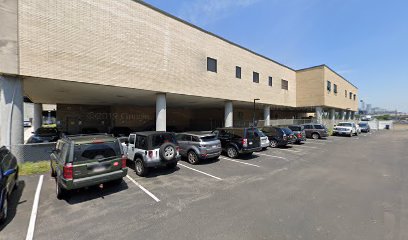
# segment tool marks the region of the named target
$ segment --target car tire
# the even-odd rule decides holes
[[[275,140],[271,140],[270,143],[270,147],[274,148],[278,147],[278,142]]]
[[[8,200],[7,193],[3,194],[5,195],[3,204],[2,213],[2,217],[0,219],[0,223],[2,223],[6,221],[8,214]]]
[[[312,139],[316,139],[315,140],[320,138],[320,135],[317,133],[313,133],[312,135]]]
[[[149,168],[145,167],[143,160],[140,158],[136,158],[135,161],[135,171],[137,175],[143,177],[147,175],[148,173],[148,169]]]
[[[159,152],[160,157],[162,160],[169,161],[175,159],[177,154],[176,147],[177,146],[172,143],[165,143],[160,147]]]
[[[190,164],[194,165],[198,163],[199,161],[199,159],[196,153],[192,150],[188,152],[187,155],[187,159]]]
[[[347,136],[352,137],[353,135],[353,133],[351,131],[350,134]]]
[[[68,191],[66,189],[62,188],[60,184],[59,184],[57,180],[55,181],[56,183],[56,193],[57,199],[61,200],[69,198],[68,197]]]
[[[238,154],[238,150],[233,146],[229,146],[227,149],[227,156],[231,158],[237,158]]]
[[[177,162],[171,162],[173,163],[169,163],[165,166],[169,169],[173,169],[177,167]]]

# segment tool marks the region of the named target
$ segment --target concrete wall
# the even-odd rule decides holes
[[[149,90],[250,102],[255,98],[260,98],[262,103],[290,106],[296,106],[296,72],[269,60],[168,16],[137,1],[123,0],[118,1],[104,0],[97,1],[87,0],[55,1],[19,0],[20,66],[21,74],[30,76],[109,85]],[[207,56],[218,60],[218,73],[208,72],[206,68]],[[289,90],[281,90],[281,78],[289,81]],[[242,79],[235,78],[235,66],[240,66],[242,70]],[[260,73],[260,83],[253,83],[252,78],[253,71]],[[273,76],[273,87],[268,86],[268,76]],[[245,95],[241,92],[245,88]]]
[[[0,73],[14,74],[18,74],[18,32],[17,34],[18,24],[17,18],[18,0],[1,0],[0,3]]]

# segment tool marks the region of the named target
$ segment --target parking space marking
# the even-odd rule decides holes
[[[160,201],[156,196],[146,189],[132,178],[128,175],[126,177],[137,186],[147,194],[153,199],[157,202],[161,202]]]
[[[214,178],[218,180],[223,180],[220,178],[207,173],[201,171],[187,166],[183,164],[179,163],[177,164],[186,168],[197,172],[208,176]]]
[[[307,148],[318,149],[318,147],[307,146],[301,145],[296,145],[293,147],[302,147]]]
[[[287,151],[295,153],[299,153],[302,151],[298,151],[293,149],[279,148],[278,149],[282,151]]]
[[[326,145],[326,143],[322,142],[312,141],[314,140],[309,140],[308,143],[313,144]]]
[[[255,155],[259,155],[264,156],[275,158],[282,159],[289,162],[289,160],[287,158],[279,156],[274,155],[270,155],[261,153],[256,152],[258,153],[255,153]]]
[[[36,220],[38,210],[38,206],[40,197],[40,194],[43,182],[43,176],[42,174],[39,178],[39,179],[33,203],[33,205],[30,220],[27,232],[26,239],[27,240],[32,240],[33,238]]]
[[[257,167],[259,168],[260,166],[258,165],[247,163],[241,161],[235,160],[228,158],[222,157],[218,157],[224,160],[229,161],[235,162],[246,165]]]

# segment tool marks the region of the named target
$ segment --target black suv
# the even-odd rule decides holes
[[[284,130],[281,128],[279,127],[267,126],[262,128],[261,127],[262,132],[267,136],[270,142],[270,146],[273,148],[279,147],[281,146],[285,146],[289,143],[289,139]]]
[[[222,151],[226,153],[228,157],[232,158],[236,158],[240,154],[251,154],[256,151],[261,151],[261,146],[260,139],[259,135],[254,133],[255,128],[219,128],[212,132],[221,142]]]
[[[34,133],[33,131],[33,135],[27,140],[27,143],[35,143],[52,142],[56,142],[61,136],[61,134],[57,128],[45,127],[39,127]]]
[[[0,223],[4,222],[7,218],[8,212],[8,201],[10,198],[12,191],[17,187],[18,175],[18,167],[16,157],[4,146],[0,148]]]
[[[154,167],[163,166],[170,168],[175,168],[181,157],[179,153],[179,148],[175,133],[155,131],[150,131],[146,132],[140,132],[130,133],[128,141],[122,143],[124,149],[127,149],[126,155],[129,160],[134,161],[136,174],[140,176],[146,176],[150,168]]]
[[[51,176],[55,177],[57,198],[61,199],[69,196],[69,191],[75,189],[96,185],[111,181],[117,184],[122,183],[122,178],[127,175],[126,158],[122,155],[122,151],[120,145],[119,140],[109,135],[79,135],[77,136],[66,136],[58,141],[56,145],[56,149],[51,153]]]

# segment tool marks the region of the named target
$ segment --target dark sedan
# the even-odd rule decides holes
[[[267,136],[270,142],[270,146],[273,148],[278,147],[285,146],[289,143],[288,141],[288,137],[282,128],[270,126],[266,126],[261,128],[262,132]]]
[[[17,161],[13,154],[4,146],[0,148],[0,223],[5,221],[7,217],[8,213],[8,201],[13,190],[17,187],[18,173],[18,168]]]
[[[363,132],[367,133],[371,131],[371,129],[368,123],[369,122],[361,122],[357,125],[359,125],[361,132]]]
[[[60,140],[60,133],[57,128],[44,127],[40,127],[34,132],[32,133],[34,133],[27,141],[27,143],[39,143],[52,142],[56,142],[59,138]]]

